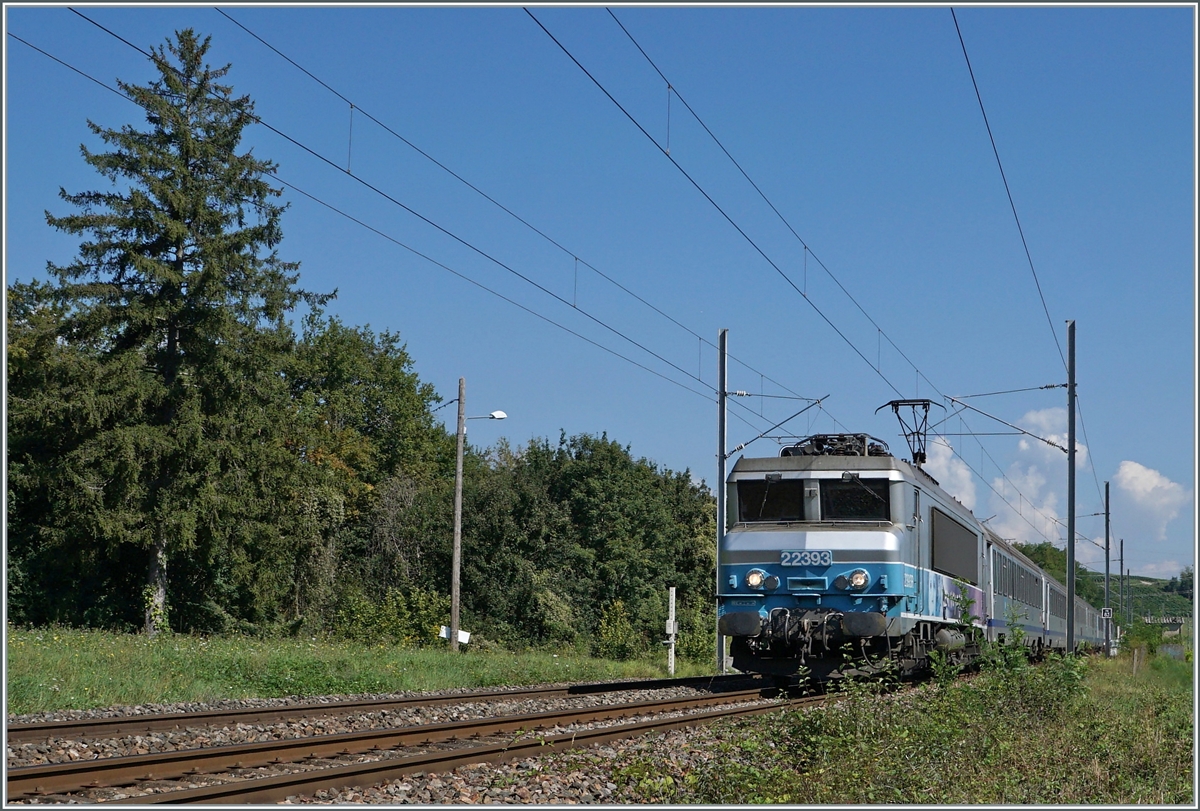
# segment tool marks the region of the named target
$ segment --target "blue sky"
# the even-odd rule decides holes
[[[262,119],[329,162],[258,126],[243,143],[278,164],[278,178],[386,234],[387,239],[291,189],[280,256],[301,262],[304,288],[339,293],[328,309],[346,322],[400,333],[419,375],[449,400],[465,376],[469,415],[505,410],[507,422],[471,422],[473,444],[602,432],[658,464],[712,483],[716,473],[717,331],[729,328],[731,389],[752,393],[731,407],[729,447],[748,441],[805,405],[794,396],[829,399],[785,426],[792,435],[847,430],[874,434],[909,456],[887,400],[932,397],[934,421],[960,410],[944,398],[1065,383],[1066,320],[1076,320],[1079,411],[1078,528],[1078,560],[1103,571],[1103,487],[1111,481],[1114,574],[1118,537],[1134,573],[1169,577],[1194,561],[1196,440],[1195,13],[1191,7],[963,7],[956,14],[1042,292],[1040,296],[991,147],[949,7],[611,7],[673,91],[603,7],[529,9],[616,103],[519,7],[222,7],[225,12],[354,104],[348,104],[209,6],[117,7],[80,4],[79,12],[144,49],[188,26],[213,37],[211,64],[233,63],[228,82],[253,98]],[[142,126],[138,108],[7,35],[5,39],[5,274],[9,281],[41,277],[47,261],[68,262],[76,244],[45,226],[44,213],[68,211],[57,195],[104,185],[80,158],[79,146],[100,147],[84,123]],[[928,469],[1004,537],[1065,544],[1066,454],[1023,436],[970,410],[942,423]],[[4,29],[104,83],[149,81],[154,73],[143,56],[67,8],[8,4]],[[1067,396],[1062,388],[969,399],[971,406],[1065,445]],[[366,117],[370,115],[540,231],[531,230]],[[685,100],[763,192],[769,207],[687,110]],[[743,453],[775,456],[778,440],[764,437]],[[489,292],[395,244],[403,243],[493,291]],[[435,228],[358,181],[370,184],[446,230]]]

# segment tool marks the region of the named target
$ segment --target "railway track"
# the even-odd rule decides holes
[[[10,768],[7,775],[7,800],[19,802],[117,801],[121,803],[221,803],[276,802],[298,794],[379,782],[414,773],[447,771],[467,764],[515,759],[725,718],[778,709],[777,689],[760,684],[748,690],[730,689],[747,678],[678,680],[412,697],[402,701],[444,704],[478,702],[487,697],[505,699],[589,694],[666,686],[704,687],[714,691],[709,694],[415,725],[148,754]],[[269,716],[360,712],[394,700],[270,708]],[[247,719],[247,711],[138,717],[140,730],[152,724],[213,724],[213,716]],[[102,719],[105,735],[133,718]],[[36,725],[41,729],[64,730],[62,723]]]
[[[500,690],[426,694],[371,700],[328,701],[264,707],[196,712],[127,715],[36,723],[10,723],[6,727],[9,744],[53,738],[93,738],[204,726],[221,726],[268,722],[300,716],[316,717],[375,713],[417,706],[428,707],[474,702],[576,696],[635,690],[649,690],[676,687],[689,687],[719,691],[755,680],[744,675],[639,680]]]

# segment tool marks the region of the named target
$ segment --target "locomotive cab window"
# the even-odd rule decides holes
[[[781,522],[806,520],[804,497],[805,480],[797,479],[776,479],[769,478],[754,480],[738,480],[737,486],[738,522]]]
[[[889,480],[885,479],[862,479],[853,476],[846,479],[824,479],[820,481],[820,493],[821,521],[875,521],[886,522],[891,520]]]
[[[834,521],[870,521],[887,522],[891,521],[890,482],[886,479],[786,479],[769,475],[763,479],[742,479],[737,481],[737,521],[745,523],[765,522]]]

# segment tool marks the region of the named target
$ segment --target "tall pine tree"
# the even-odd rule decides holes
[[[59,195],[78,210],[66,216],[45,215],[50,226],[84,239],[72,264],[47,266],[58,283],[52,296],[63,313],[56,342],[30,343],[61,356],[64,344],[77,353],[61,361],[85,398],[48,413],[28,385],[10,376],[13,416],[27,426],[42,420],[43,444],[35,438],[18,450],[42,461],[38,475],[16,482],[17,524],[29,556],[71,557],[82,570],[95,559],[115,564],[114,584],[141,581],[141,594],[126,595],[125,619],[137,610],[147,634],[166,627],[168,607],[187,607],[193,619],[208,612],[262,621],[290,590],[287,562],[297,559],[297,533],[287,524],[307,475],[288,431],[290,409],[286,373],[295,338],[286,317],[303,302],[319,307],[326,298],[297,289],[298,264],[281,261],[275,250],[281,239],[279,192],[267,180],[275,164],[238,150],[244,129],[254,121],[252,101],[220,83],[230,66],[214,69],[204,61],[211,42],[188,29],[151,53],[158,77],[146,87],[120,82],[121,89],[146,110],[146,128],[107,129],[87,122],[109,151],[82,150],[84,160],[113,183],[111,190]]]

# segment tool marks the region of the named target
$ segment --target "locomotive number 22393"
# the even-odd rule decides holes
[[[780,562],[781,566],[827,566],[832,564],[832,551],[804,550],[782,550]]]

